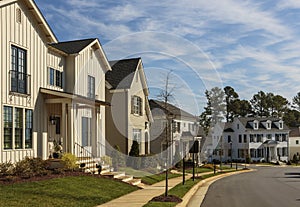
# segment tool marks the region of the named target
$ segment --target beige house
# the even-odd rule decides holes
[[[34,157],[39,156],[45,159],[51,156],[53,140],[60,141],[64,152],[70,152],[75,154],[79,151],[75,148],[84,148],[95,156],[105,155],[105,106],[109,104],[105,103],[105,72],[112,70],[97,38],[65,42],[59,42],[36,5],[33,0],[1,0],[0,4],[1,24],[1,38],[0,42],[1,52],[0,66],[2,69],[0,73],[1,84],[0,109],[1,118],[0,125],[0,162],[15,162],[22,159],[26,156]]]
[[[290,160],[292,160],[294,155],[298,156],[299,159],[300,155],[300,128],[298,127],[293,127],[295,128],[290,128],[289,137],[289,156]]]
[[[111,147],[119,146],[121,150],[124,154],[128,154],[135,139],[139,144],[140,150],[140,154],[150,154],[149,133],[149,127],[152,120],[152,116],[148,101],[148,97],[149,93],[145,75],[141,58],[134,58],[132,59],[127,59],[114,61],[110,61],[112,71],[108,71],[106,74],[106,100],[111,103],[111,107],[106,108],[106,139]]]

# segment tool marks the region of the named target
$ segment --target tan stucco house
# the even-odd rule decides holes
[[[106,139],[111,147],[119,146],[122,153],[128,154],[132,145],[134,139],[139,143],[140,154],[150,154],[150,133],[149,128],[152,121],[152,116],[148,101],[148,97],[149,93],[145,75],[141,58],[133,58],[131,59],[127,59],[112,61],[110,63],[112,70],[106,73],[106,101],[111,103],[111,107],[106,107]]]
[[[48,158],[51,154],[53,140],[60,141],[64,152],[77,153],[76,147],[83,147],[95,156],[105,155],[105,106],[109,105],[105,101],[105,72],[112,70],[97,38],[64,42],[59,42],[33,0],[0,0],[1,28],[0,44],[1,50],[0,67],[2,68],[0,74],[1,83],[0,110],[1,117],[0,126],[0,162],[15,162],[22,159],[26,156]]]

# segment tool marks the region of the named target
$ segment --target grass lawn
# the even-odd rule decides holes
[[[198,167],[196,168],[195,169],[195,174],[200,173],[208,172],[212,172],[213,170],[208,168],[204,168]],[[193,170],[194,169],[190,168],[184,171],[187,173],[188,173],[192,174]]]
[[[115,180],[90,176],[69,176],[71,177],[58,178],[41,181],[33,182],[18,183],[10,185],[0,185],[0,195],[1,199],[0,206],[27,206],[52,207],[59,206],[57,207],[66,206],[80,206],[82,207],[99,205],[138,189],[138,188]]]
[[[161,173],[161,174],[152,175],[143,177],[141,178],[143,183],[150,185],[151,185],[158,182],[165,180],[165,173]],[[182,176],[183,175],[177,174],[173,174],[169,172],[168,175],[168,179],[169,179]]]

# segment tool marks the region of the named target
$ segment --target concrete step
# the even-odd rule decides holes
[[[116,178],[116,179],[120,177],[125,176],[125,172],[109,172],[105,173],[101,173],[102,176],[113,177],[111,178]]]
[[[116,179],[121,180],[124,182],[128,182],[133,179],[133,176],[127,175],[123,176],[121,176]]]
[[[126,183],[133,185],[137,185],[141,184],[141,179],[133,179],[127,182]]]

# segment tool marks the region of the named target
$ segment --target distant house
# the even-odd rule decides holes
[[[131,148],[133,141],[136,140],[139,144],[140,150],[140,154],[150,154],[150,124],[152,121],[152,116],[148,101],[149,92],[141,58],[133,58],[131,59],[127,59],[114,61],[110,61],[110,63],[112,70],[106,73],[106,100],[111,103],[111,107],[106,108],[107,117],[106,115],[106,139],[112,147],[119,146],[123,153],[128,154]]]
[[[0,162],[15,162],[22,159],[26,156],[35,157],[39,156],[45,159],[51,156],[53,140],[61,143],[64,152],[79,153],[78,148],[87,150],[96,156],[105,155],[104,147],[98,147],[98,143],[104,143],[105,137],[105,106],[109,105],[105,101],[105,82],[104,74],[111,69],[98,39],[89,39],[64,42],[59,42],[33,0],[4,0],[0,2],[1,24],[1,68],[0,77],[1,81],[0,112],[1,116],[0,127]]]
[[[192,146],[194,141],[197,140],[200,142],[196,142],[200,145],[201,136],[198,132],[198,121],[197,117],[171,104],[166,104],[163,102],[156,100],[149,100],[154,122],[151,126],[151,154],[160,154],[164,157],[163,152],[169,148],[171,151],[171,155],[174,156],[177,150],[182,157],[187,156],[185,157],[190,158],[189,150]]]
[[[295,128],[290,128],[291,132],[290,130],[289,137],[289,158],[292,159],[293,159],[294,154],[295,155],[300,157],[300,128],[298,127],[293,127]]]
[[[214,145],[214,149],[211,158],[219,160],[229,160],[233,159],[242,161],[249,158],[254,161],[264,161],[268,162],[281,160],[286,162],[289,158],[288,146],[289,134],[289,129],[281,119],[273,118],[252,118],[235,118],[233,122],[220,124],[224,126],[223,134],[219,133],[219,137],[216,137],[218,144]]]

